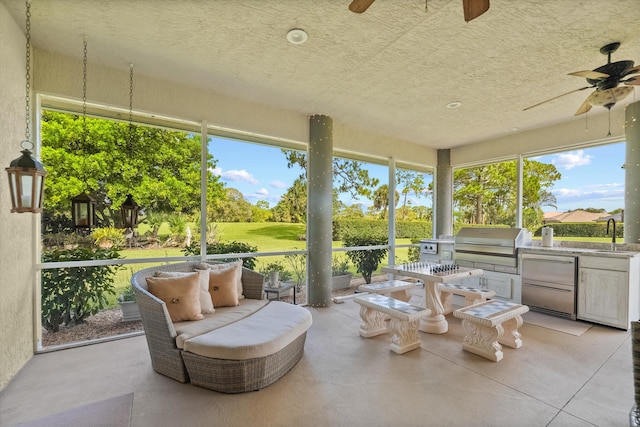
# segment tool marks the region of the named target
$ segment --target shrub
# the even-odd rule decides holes
[[[336,255],[332,260],[332,276],[338,276],[342,275],[349,274],[350,261],[346,256]]]
[[[559,237],[611,237],[612,230],[610,226],[610,235],[606,234],[607,222],[591,222],[587,223],[550,223],[545,225],[554,229],[554,236]],[[616,238],[623,238],[624,234],[624,224],[620,222],[616,222]],[[541,236],[541,227],[534,232],[534,236]]]
[[[234,241],[232,242],[220,242],[209,244],[207,244],[207,254],[232,254],[257,252],[257,247],[243,242]],[[183,251],[186,256],[200,255],[200,242],[195,242],[184,248]],[[256,257],[246,257],[242,259],[243,267],[253,270],[255,270],[256,261]],[[231,262],[237,260],[237,257],[230,257],[218,261],[225,262]]]
[[[90,316],[107,307],[108,301],[106,296],[115,294],[113,283],[116,271],[124,267],[115,265],[107,266],[76,267],[47,269],[42,271],[42,309],[41,313],[43,327],[49,331],[54,332],[58,331],[61,324],[72,325],[83,323],[85,318]],[[43,253],[43,262],[63,262],[87,260],[120,259],[119,253],[116,249],[90,248],[77,248],[66,250],[55,250]]]
[[[408,262],[416,262],[420,260],[420,248],[418,247],[409,247],[408,250]],[[411,239],[411,244],[416,244],[420,242],[420,239]]]
[[[292,276],[296,284],[296,292],[300,292],[302,286],[306,281],[306,255],[302,254],[289,254],[285,256],[285,260],[293,270]]]
[[[354,250],[346,253],[349,258],[357,268],[357,272],[361,273],[367,284],[371,283],[371,276],[373,272],[377,270],[379,263],[383,260],[387,253],[387,249],[372,249],[368,250]],[[356,235],[344,236],[344,247],[359,246],[371,246],[384,245],[388,244],[388,239],[386,236],[371,234],[364,234],[360,235]]]
[[[132,302],[136,301],[135,295],[135,291],[131,285],[129,285],[125,290],[117,299],[121,302]]]
[[[93,238],[95,244],[102,247],[109,247],[114,246],[119,248],[123,247],[125,243],[125,239],[123,229],[112,227],[106,227],[102,228],[98,228],[94,229],[91,233],[91,237]]]

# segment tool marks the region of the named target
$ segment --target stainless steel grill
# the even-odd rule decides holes
[[[531,234],[528,230],[521,228],[493,228],[467,227],[460,230],[454,240],[454,257],[456,264],[491,271],[495,271],[518,274],[518,262],[517,249],[522,246],[527,246],[531,244]]]

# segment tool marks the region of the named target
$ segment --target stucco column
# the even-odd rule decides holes
[[[310,117],[310,127],[307,176],[308,187],[307,210],[307,244],[308,254],[307,261],[308,281],[307,285],[308,305],[315,307],[326,307],[330,305],[332,296],[331,290],[332,230],[332,194],[333,174],[332,170],[333,124],[332,118],[324,115],[315,115]]]
[[[625,194],[624,227],[624,239],[625,243],[640,243],[640,101],[628,104],[625,111],[626,117],[625,124],[626,146],[625,169]]]
[[[435,205],[435,216],[434,220],[435,226],[435,235],[432,237],[437,238],[441,235],[453,235],[453,175],[450,160],[450,149],[438,149],[437,154],[436,181],[436,186],[434,199]]]

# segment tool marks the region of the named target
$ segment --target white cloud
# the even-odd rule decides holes
[[[269,195],[268,189],[262,188],[258,190],[257,189],[256,194],[260,195],[265,196],[265,197]]]
[[[567,152],[559,154],[552,160],[552,164],[561,169],[569,170],[575,167],[589,165],[593,156],[585,154],[584,150],[576,150],[578,151]]]
[[[287,188],[288,186],[287,184],[280,181],[274,180],[275,181],[271,181],[270,185],[275,188]]]
[[[252,174],[244,170],[234,170],[224,171],[220,168],[215,168],[212,172],[216,175],[221,177],[224,181],[241,182],[246,182],[252,184],[258,184],[258,180],[255,179]]]
[[[584,208],[589,207],[600,207],[601,201],[624,201],[624,188],[622,185],[614,186],[608,186],[605,185],[595,188],[597,186],[590,186],[585,189],[579,188],[567,188],[553,189],[552,192],[557,198],[558,202],[578,202],[589,203],[589,205],[580,206]]]

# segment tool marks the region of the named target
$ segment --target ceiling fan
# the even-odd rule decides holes
[[[608,59],[607,64],[594,69],[569,73],[569,75],[581,77],[585,78],[589,84],[589,86],[582,87],[546,100],[526,108],[523,110],[525,111],[551,101],[572,93],[592,88],[596,90],[590,94],[576,112],[575,116],[588,112],[594,106],[603,106],[609,110],[614,106],[616,102],[620,101],[634,91],[633,86],[640,86],[640,76],[629,76],[640,73],[640,65],[634,67],[634,61],[627,60],[614,62],[611,62],[611,54],[619,48],[620,44],[618,41],[604,46],[599,50],[603,55],[607,55]],[[622,83],[626,86],[618,86]]]
[[[464,17],[466,22],[468,22],[476,18],[486,12],[489,8],[489,0],[463,0]],[[349,10],[356,13],[364,13],[375,0],[353,0],[349,6]]]

